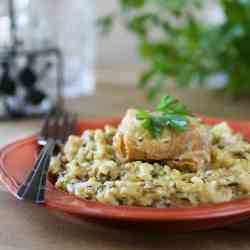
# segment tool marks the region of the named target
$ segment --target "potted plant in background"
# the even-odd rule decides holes
[[[207,5],[212,1],[204,0],[177,0],[173,1],[157,0],[119,0],[119,10],[114,12],[107,16],[102,17],[97,21],[105,33],[110,31],[115,20],[119,19],[123,22],[126,28],[138,38],[138,50],[140,55],[147,64],[147,69],[143,72],[139,81],[139,87],[147,89],[149,99],[154,98],[161,90],[164,84],[168,83],[167,79],[174,79],[177,86],[185,87],[194,85],[195,84],[204,85],[211,81],[215,76],[222,76],[223,81],[220,87],[225,93],[229,93],[236,97],[246,96],[250,96],[250,18],[250,1],[246,0],[220,0],[212,2],[221,10],[222,17],[219,22],[211,22],[212,16],[208,16],[204,21],[204,11]]]

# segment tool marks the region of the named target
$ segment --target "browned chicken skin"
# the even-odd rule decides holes
[[[190,118],[190,122],[187,131],[183,132],[178,132],[168,128],[165,129],[159,138],[153,138],[148,131],[144,129],[140,121],[136,119],[136,110],[130,109],[127,112],[118,128],[118,129],[113,141],[113,145],[115,150],[117,159],[122,162],[133,161],[131,160],[154,161],[167,161],[169,165],[178,168],[197,169],[210,161],[210,154],[209,149],[210,141],[209,130],[205,125],[201,124],[199,120],[195,118]]]

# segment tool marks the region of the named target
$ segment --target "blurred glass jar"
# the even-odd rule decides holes
[[[18,1],[29,1],[29,23],[23,30],[25,47],[36,49],[40,49],[48,46],[57,47],[62,50],[64,66],[64,88],[63,92],[66,97],[73,97],[85,94],[91,94],[95,89],[95,76],[94,72],[95,60],[95,1],[81,0],[76,0],[72,1],[66,0],[15,0]],[[53,81],[54,76],[50,75],[50,81]]]

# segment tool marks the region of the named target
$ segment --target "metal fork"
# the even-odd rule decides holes
[[[54,151],[56,145],[60,145],[64,143],[67,139],[69,135],[74,133],[76,119],[76,115],[70,115],[69,113],[58,110],[50,113],[46,118],[39,136],[38,137],[37,143],[43,147],[33,168],[31,172],[28,176],[26,180],[20,187],[16,195],[18,199],[23,200],[28,200],[37,203],[45,203],[45,195],[47,178],[50,159]]]

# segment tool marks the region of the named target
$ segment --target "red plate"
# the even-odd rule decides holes
[[[48,190],[46,194],[46,204],[42,206],[52,209],[62,211],[80,218],[108,224],[118,224],[119,226],[128,225],[134,229],[143,226],[144,229],[163,229],[167,231],[183,232],[220,227],[244,220],[250,217],[250,198],[246,198],[218,204],[203,205],[193,208],[169,208],[163,209],[120,206],[114,206],[85,200],[56,189],[50,181],[48,184]],[[30,171],[35,160],[36,160],[39,149],[36,143],[36,135],[19,141],[7,146],[0,151],[0,178],[2,182],[14,196],[21,182],[23,182]],[[120,118],[106,118],[108,119],[82,120],[77,124],[77,133],[80,134],[84,129],[91,128],[100,128],[107,124],[118,125]],[[236,131],[241,133],[246,139],[250,141],[250,122],[246,122],[228,121],[229,125]],[[204,122],[211,124],[215,124],[221,121],[217,119],[203,118]]]

